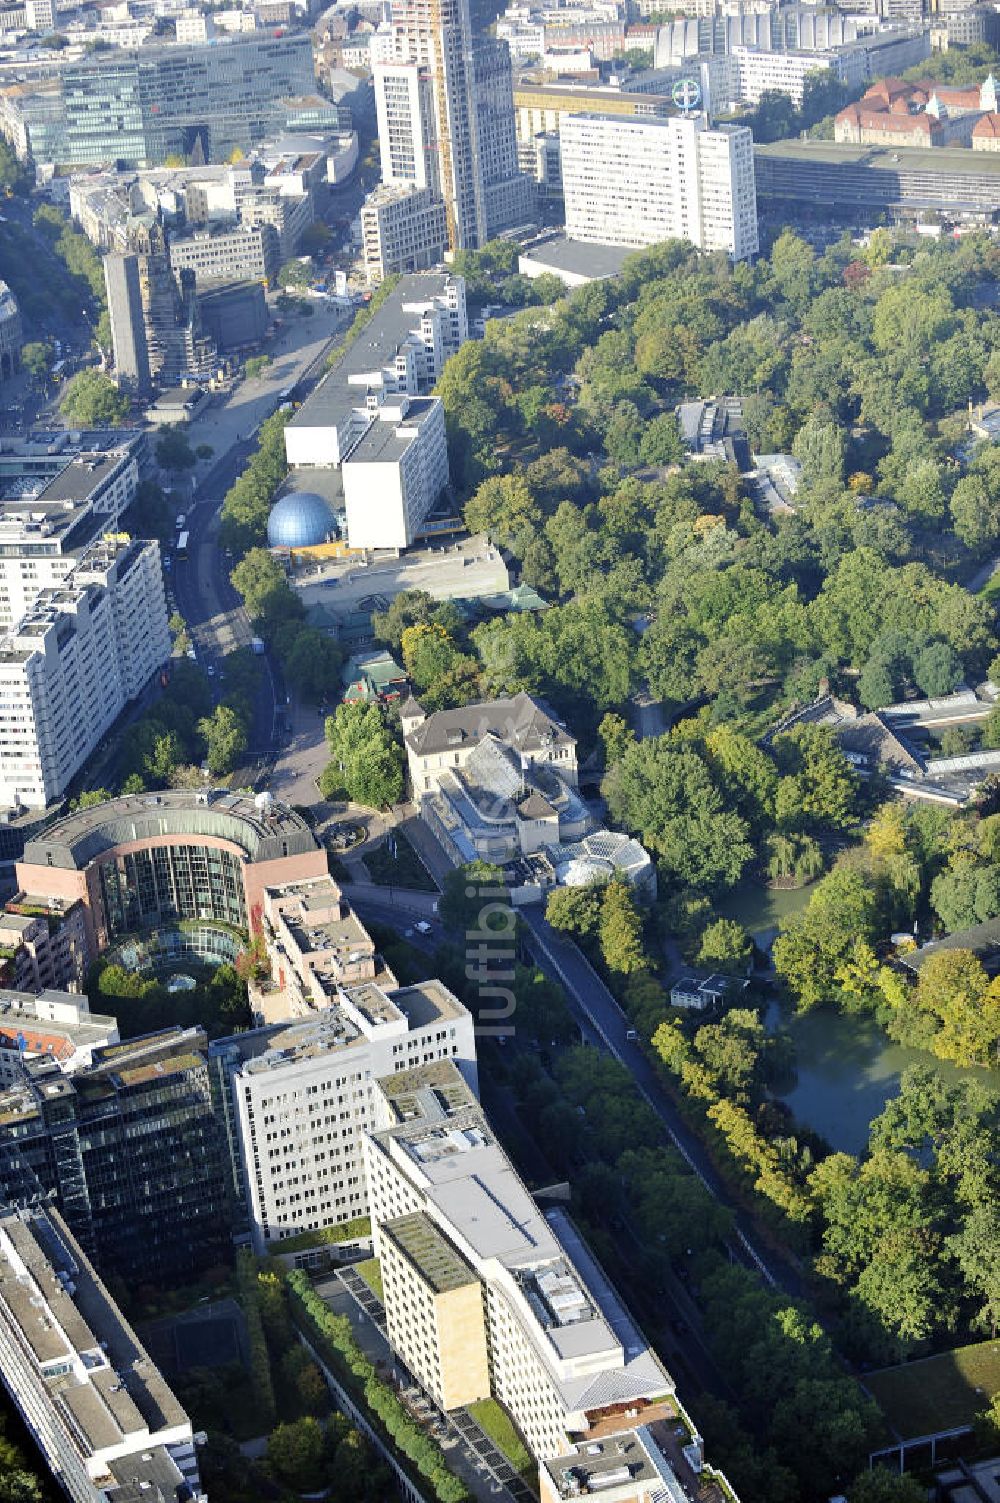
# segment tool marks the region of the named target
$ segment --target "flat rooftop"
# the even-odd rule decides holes
[[[459,1110],[445,1121],[402,1124],[373,1138],[382,1151],[407,1156],[428,1204],[438,1211],[442,1224],[453,1229],[460,1252],[467,1248],[478,1263],[498,1262],[516,1282],[533,1318],[531,1336],[568,1408],[598,1407],[671,1391],[672,1383],[567,1217],[556,1225],[543,1216],[497,1142],[480,1108]],[[567,1362],[583,1370],[567,1378],[562,1367]]]
[[[525,80],[514,82],[513,91],[515,107],[524,105],[544,107],[543,100],[548,96],[556,96],[560,104],[577,102],[589,106],[595,103],[621,103],[624,113],[631,109],[640,114],[664,113],[675,114],[680,113],[669,95],[621,90],[605,84],[584,85],[559,82],[534,82]]]
[[[541,1461],[540,1465],[547,1474],[560,1499],[574,1499],[594,1493],[615,1497],[619,1488],[629,1488],[629,1496],[636,1497],[632,1489],[649,1486],[662,1478],[662,1474],[639,1434],[633,1430],[598,1441],[582,1441],[565,1455]]]
[[[434,1222],[422,1212],[416,1212],[382,1224],[379,1232],[388,1238],[437,1295],[478,1283],[478,1277],[470,1266],[451,1245]]]
[[[187,1416],[56,1212],[34,1211],[0,1213],[0,1317],[15,1324],[37,1363],[54,1405],[71,1419],[88,1452],[119,1445],[134,1436],[137,1447],[161,1430],[186,1424]]]
[[[259,809],[252,797],[221,790],[168,789],[153,793],[123,796],[77,811],[49,827],[41,837],[25,844],[23,865],[81,869],[98,855],[120,844],[167,835],[193,842],[200,834],[223,838],[241,847],[249,860],[265,860],[319,849],[317,841],[305,821],[289,807],[272,800]]]
[[[466,1015],[466,1009],[443,982],[434,977],[396,990],[390,994],[392,1002],[406,1018],[412,1031],[438,1020],[452,1020]]]
[[[412,429],[417,428],[430,419],[439,405],[438,399],[429,396],[404,399],[400,418],[377,417],[351,451],[349,456],[350,462],[385,463],[398,462],[405,455],[413,440]],[[386,404],[391,410],[396,404],[391,395]]]
[[[397,1123],[440,1122],[462,1110],[476,1105],[476,1098],[453,1060],[438,1060],[416,1066],[379,1079],[378,1087]]]
[[[332,1052],[355,1044],[362,1036],[359,1029],[340,1007],[332,1006],[305,1021],[237,1035],[231,1040],[244,1055],[241,1066],[242,1072],[251,1075],[264,1073],[293,1064],[322,1058]]]
[[[994,179],[1000,178],[1000,154],[955,147],[925,148],[910,148],[900,145],[885,147],[839,143],[827,141],[792,139],[754,146],[755,157],[785,159],[801,162],[863,167],[900,173],[916,171],[986,177]]]
[[[354,408],[364,404],[364,378],[394,362],[397,353],[420,323],[420,308],[442,298],[455,280],[450,273],[427,272],[401,276],[393,291],[290,420],[288,427],[330,427],[340,424]]]
[[[38,997],[31,994],[2,990],[0,994],[0,1039],[9,1047],[15,1042],[27,1053],[43,1053],[61,1061],[69,1057],[76,1049],[99,1045],[112,1033],[117,1035],[117,1021],[113,1016],[92,1013],[82,1009],[76,1019],[52,1019],[44,1011],[45,998],[79,1000],[70,994],[47,992]],[[15,914],[5,918],[17,918]]]
[[[600,280],[618,275],[629,255],[642,254],[632,247],[614,246],[575,240],[564,236],[557,236],[538,244],[525,246],[519,257],[519,261],[551,268],[556,273],[563,272],[593,280]]]

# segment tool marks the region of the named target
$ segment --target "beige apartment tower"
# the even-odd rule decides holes
[[[390,1342],[416,1377],[443,1410],[449,1411],[491,1396],[482,1285],[478,1276],[426,1214],[416,1211],[381,1226],[381,1267],[383,1286],[387,1289],[386,1314]]]

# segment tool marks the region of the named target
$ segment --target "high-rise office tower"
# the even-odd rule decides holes
[[[431,188],[444,201],[450,249],[476,248],[496,233],[526,219],[530,211],[529,185],[518,170],[509,51],[505,44],[489,39],[472,43],[468,0],[399,0],[393,6],[392,59],[376,63],[374,73],[384,182]]]
[[[704,251],[726,251],[736,261],[757,254],[758,235],[752,135],[747,127],[708,128],[703,116],[667,119],[572,115],[562,121],[560,137],[567,234],[571,239],[639,247],[676,237],[686,239]]]
[[[479,149],[479,161],[487,240],[508,229],[522,226],[532,218],[533,199],[530,179],[519,170],[514,109],[511,55],[506,42],[485,37],[475,45],[473,53],[473,77]]]
[[[21,1081],[0,1095],[0,1202],[9,1205],[39,1205],[52,1197],[74,1233],[104,1273],[116,1273],[133,1283],[183,1281],[223,1258],[229,1243],[225,1198],[226,1144],[212,1102],[204,1032],[198,1028],[174,1028],[93,1051],[91,1066],[68,1076],[51,1057],[29,1061]]]
[[[140,286],[138,257],[134,254],[108,254],[103,261],[116,371],[120,385],[144,397],[151,388],[151,376]]]
[[[478,125],[474,103],[471,25],[468,0],[396,0],[391,9],[396,55],[401,60],[423,64],[428,70],[433,99],[433,127],[439,162],[440,190],[445,206],[451,248],[475,248],[487,238],[479,158]]]

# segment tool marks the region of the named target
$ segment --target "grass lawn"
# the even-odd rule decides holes
[[[991,577],[979,592],[979,596],[995,602],[1000,595],[1000,570],[997,570]]]
[[[274,1244],[269,1250],[276,1255],[325,1246],[329,1246],[371,1237],[371,1220],[367,1216],[354,1219],[347,1222],[300,1233]]]
[[[381,1302],[384,1298],[379,1260],[373,1257],[353,1265],[354,1269],[369,1286]]]
[[[1000,1341],[988,1341],[954,1349],[936,1356],[867,1374],[863,1380],[877,1401],[891,1426],[904,1438],[912,1438],[971,1423],[977,1412],[987,1407],[991,1396],[1000,1391]]]
[[[396,857],[392,856],[386,844],[380,845],[370,852],[366,853],[364,859],[373,883],[384,886],[396,886],[430,892],[438,891],[437,886],[405,836],[398,829],[395,833],[396,847]]]
[[[494,1399],[488,1398],[470,1405],[468,1410],[484,1431],[504,1454],[519,1473],[524,1474],[534,1471],[534,1462],[505,1410]]]

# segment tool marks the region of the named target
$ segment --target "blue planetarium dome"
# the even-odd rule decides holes
[[[334,510],[330,502],[314,492],[296,491],[282,496],[271,509],[267,524],[268,544],[273,547],[298,548],[315,546],[326,541],[337,532]]]

